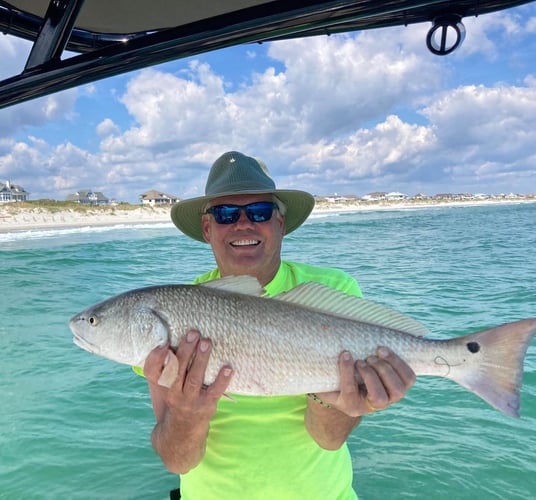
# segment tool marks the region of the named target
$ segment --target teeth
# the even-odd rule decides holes
[[[259,241],[257,240],[238,240],[240,241],[235,241],[230,244],[233,246],[242,246],[255,245],[259,244]]]

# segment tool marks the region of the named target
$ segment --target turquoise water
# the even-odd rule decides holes
[[[72,499],[164,499],[178,479],[166,471],[151,449],[149,436],[155,421],[144,381],[125,367],[89,354],[73,345],[67,322],[72,314],[97,301],[124,290],[152,284],[187,281],[215,264],[209,247],[189,240],[167,223],[148,226],[63,230],[0,234],[0,281],[3,290],[0,307],[0,499]],[[366,296],[407,313],[427,324],[438,338],[458,335],[509,321],[536,316],[536,256],[536,204],[427,209],[314,216],[306,224],[285,239],[284,258],[345,269],[359,280]],[[507,418],[452,382],[440,379],[420,379],[403,402],[385,411],[366,418],[350,438],[356,489],[361,499],[391,498],[524,499],[536,497],[536,340],[526,356],[521,419]]]

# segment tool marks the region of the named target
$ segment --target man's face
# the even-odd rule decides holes
[[[202,226],[204,239],[211,245],[221,276],[240,275],[250,275],[256,277],[263,286],[273,279],[280,265],[280,256],[282,241],[285,232],[284,217],[275,209],[270,220],[263,222],[250,222],[243,210],[237,222],[232,224],[217,224],[212,214],[206,214],[202,216]],[[234,195],[217,198],[210,203],[211,206],[224,204],[243,205],[261,201],[274,202],[271,194],[261,194],[259,195]]]

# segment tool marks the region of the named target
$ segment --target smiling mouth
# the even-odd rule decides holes
[[[231,246],[236,247],[252,246],[256,246],[260,244],[260,240],[239,240],[231,242]]]

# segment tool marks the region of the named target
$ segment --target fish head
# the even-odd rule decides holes
[[[90,307],[72,317],[69,323],[70,328],[74,336],[73,341],[79,347],[87,351],[117,362],[142,367],[146,358],[151,350],[168,342],[169,330],[167,322],[158,310],[158,306],[155,302],[154,298],[147,294],[128,292]]]

